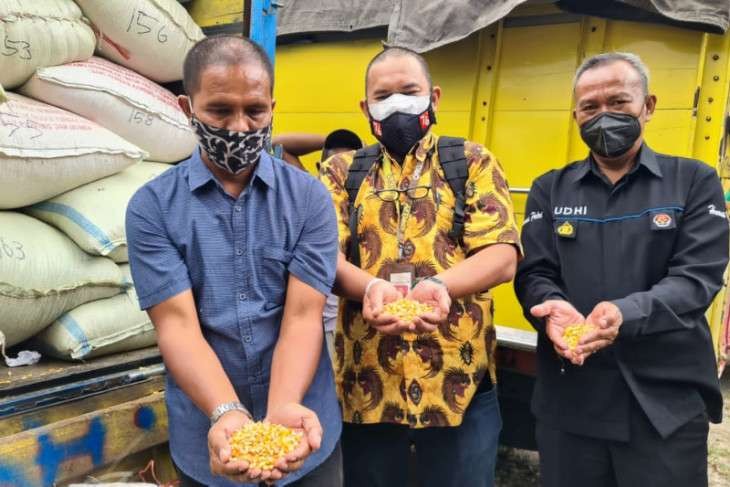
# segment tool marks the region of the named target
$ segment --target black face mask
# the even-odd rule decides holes
[[[642,133],[638,117],[629,114],[612,112],[605,112],[584,123],[580,128],[581,137],[593,152],[604,157],[613,158],[625,154],[635,143]]]
[[[370,117],[371,132],[380,143],[392,154],[402,159],[426,134],[431,126],[436,123],[435,115],[431,104],[428,109],[420,114],[410,114],[398,112],[393,113],[381,121],[377,121]]]

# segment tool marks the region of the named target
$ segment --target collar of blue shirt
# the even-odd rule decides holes
[[[191,192],[211,182],[216,182],[220,185],[215,176],[203,161],[200,154],[199,146],[192,154],[189,167],[189,176],[188,180]],[[272,189],[276,189],[276,180],[273,167],[273,161],[270,155],[266,152],[262,151],[260,159],[254,171],[252,181],[259,181]]]
[[[639,166],[643,166],[651,172],[654,176],[661,178],[662,176],[661,168],[660,168],[656,157],[656,153],[645,143],[643,143],[639,153],[639,157],[638,164],[630,171],[632,172],[636,170]],[[586,159],[580,162],[580,166],[575,170],[574,181],[578,182],[593,171],[597,173],[599,172],[591,155],[589,155]]]

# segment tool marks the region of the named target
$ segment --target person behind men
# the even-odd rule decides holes
[[[418,473],[424,486],[491,486],[501,421],[494,384],[496,342],[489,289],[513,277],[520,248],[507,182],[496,158],[481,145],[454,138],[440,137],[431,132],[441,95],[440,87],[432,85],[427,62],[414,51],[390,47],[374,57],[366,70],[366,98],[360,105],[379,144],[358,151],[336,155],[322,164],[321,178],[332,194],[339,221],[340,253],[335,291],[347,300],[340,307],[335,343],[337,387],[345,421],[342,440],[346,486],[351,487],[406,486],[409,482],[408,469],[411,443],[415,444]],[[384,305],[395,301],[403,295],[434,307],[408,323],[384,312]]]
[[[341,455],[338,443],[341,427],[330,361],[321,351],[323,346],[322,309],[335,275],[337,244],[335,215],[326,188],[314,178],[265,153],[271,131],[273,100],[273,69],[263,49],[241,36],[223,35],[202,39],[187,54],[184,65],[185,96],[178,97],[181,108],[187,113],[199,141],[199,149],[188,159],[139,189],[127,210],[127,230],[131,268],[142,308],[147,310],[156,328],[159,347],[168,371],[166,388],[170,449],[184,486],[230,486],[283,479],[278,485],[341,487]],[[270,470],[249,469],[245,462],[232,460],[227,436],[252,420],[264,420],[305,431],[298,449]]]
[[[282,159],[300,169],[305,169],[299,157],[318,151],[322,151],[320,158],[316,165],[316,171],[320,170],[321,161],[337,153],[360,149],[363,145],[359,137],[352,131],[345,129],[337,129],[325,136],[320,134],[291,132],[277,135],[272,137],[272,145],[275,152],[280,148]]]
[[[587,158],[536,178],[529,193],[522,235],[526,258],[519,265],[515,288],[526,315],[538,332],[538,374],[532,402],[540,457],[541,482],[545,487],[662,486],[707,486],[707,420],[720,421],[722,404],[709,327],[704,314],[720,287],[728,260],[728,228],[721,186],[715,170],[699,161],[656,153],[644,142],[644,131],[656,108],[656,97],[648,91],[648,70],[636,55],[623,53],[608,53],[589,58],[579,67],[574,80],[575,118],[590,153]],[[585,322],[597,327],[571,351],[562,335],[566,326]]]

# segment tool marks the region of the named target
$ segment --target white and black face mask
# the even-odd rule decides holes
[[[207,154],[210,160],[219,167],[235,175],[254,165],[259,161],[262,151],[270,145],[271,133],[271,124],[259,129],[245,132],[233,131],[223,128],[214,127],[200,121],[193,113],[191,119],[191,124],[202,148]]]
[[[436,121],[434,112],[432,107],[430,95],[418,96],[395,93],[384,100],[376,103],[368,104],[368,110],[370,118],[371,131],[378,141],[385,146],[388,151],[399,157],[403,157],[425,136],[429,129]]]

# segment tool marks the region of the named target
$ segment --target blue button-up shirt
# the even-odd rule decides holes
[[[289,273],[326,295],[330,290],[335,276],[337,249],[337,232],[335,216],[330,197],[323,185],[307,174],[265,154],[261,157],[250,183],[237,200],[227,194],[196,152],[193,157],[167,171],[141,188],[128,205],[126,222],[130,264],[141,307],[147,309],[187,289],[192,289],[203,334],[217,355],[238,396],[258,421],[265,416],[273,351],[279,335]],[[190,477],[210,486],[229,486],[238,485],[210,473],[207,445],[208,417],[199,410],[168,373],[166,400],[169,419],[169,437],[172,456],[179,468]],[[302,403],[317,413],[324,430],[322,448],[307,459],[303,467],[280,483],[284,485],[306,474],[325,460],[333,450],[340,436],[341,422],[329,357],[323,352],[315,376]]]

